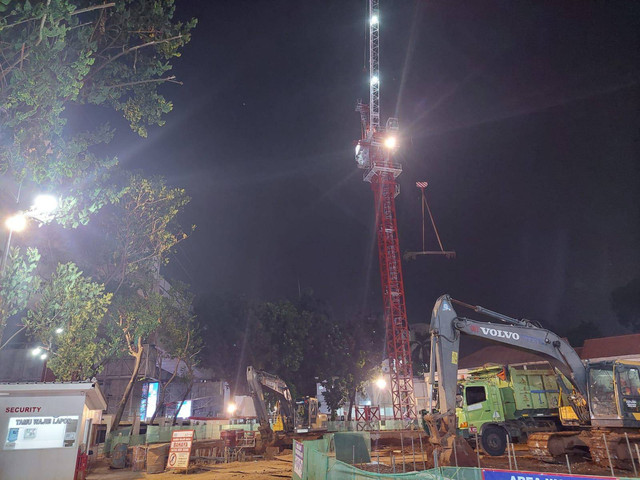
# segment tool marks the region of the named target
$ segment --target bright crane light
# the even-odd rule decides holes
[[[377,85],[379,82],[379,78],[376,76],[372,76],[370,80],[371,84],[373,85]]]
[[[12,231],[16,231],[17,232],[21,231],[25,229],[27,224],[27,219],[25,215],[21,213],[16,214],[11,216],[5,221],[6,226]]]
[[[34,200],[33,208],[38,211],[44,213],[51,213],[57,208],[58,202],[55,196],[48,194],[39,194]]]
[[[227,407],[227,412],[232,415],[236,412],[237,408],[238,407],[234,404],[236,403],[229,403],[229,404]]]
[[[397,141],[396,137],[392,136],[389,136],[384,140],[384,144],[386,148],[391,149],[395,148],[397,143]]]
[[[379,22],[379,17],[377,15],[373,15],[370,21],[372,25],[377,25]]]
[[[41,347],[35,347],[31,352],[33,356],[41,355],[42,351]]]
[[[382,389],[386,388],[386,384],[387,386],[386,380],[382,377],[378,377],[375,382],[376,386],[380,389]]]
[[[43,353],[40,357],[41,360],[46,360],[47,358],[47,354],[45,353]]]

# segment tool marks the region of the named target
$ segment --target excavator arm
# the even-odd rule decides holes
[[[550,363],[570,381],[575,390],[568,395],[580,422],[584,424],[589,424],[589,412],[586,406],[587,388],[587,374],[586,369],[576,352],[567,342],[555,334],[527,320],[516,319],[479,307],[470,306],[452,299],[449,295],[443,295],[437,300],[432,313],[430,330],[432,338],[429,384],[434,385],[436,371],[438,389],[439,413],[434,412],[431,405],[423,418],[430,430],[432,442],[449,450],[456,449],[453,445],[456,429],[456,419],[455,414],[459,347],[461,334],[469,335],[497,343],[506,344],[518,349],[535,353],[545,357]],[[476,311],[500,320],[504,324],[497,324],[458,317],[453,307],[453,303],[458,303]],[[560,380],[559,385],[565,385]]]
[[[256,412],[260,425],[260,430],[264,443],[269,444],[275,443],[275,436],[272,428],[269,422],[269,415],[264,396],[265,390],[272,393],[278,398],[280,405],[280,412],[284,425],[284,431],[287,432],[294,430],[294,406],[289,388],[283,380],[277,376],[272,374],[254,369],[252,366],[247,366],[247,381]]]

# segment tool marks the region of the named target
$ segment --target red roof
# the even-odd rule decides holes
[[[459,362],[459,368],[477,368],[489,363],[504,365],[535,362],[546,361],[544,357],[509,347],[497,345],[492,345],[483,348],[475,352],[461,358]]]
[[[586,359],[614,357],[612,358],[628,355],[640,355],[640,334],[630,334],[624,335],[600,338],[586,339],[580,353],[581,358]]]
[[[609,358],[615,358],[626,355],[640,355],[640,333],[600,338],[586,339],[583,347],[573,347],[582,359]],[[548,360],[543,356],[500,345],[490,345],[463,357],[459,360],[459,368],[474,368],[493,363],[503,365],[538,362]]]

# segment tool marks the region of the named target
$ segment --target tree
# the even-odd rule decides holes
[[[372,379],[379,370],[383,359],[383,348],[384,336],[380,333],[383,331],[381,318],[377,316],[360,314],[353,317],[344,325],[343,336],[346,346],[346,353],[342,362],[344,369],[342,375],[347,393],[348,405],[348,415],[347,420],[352,421],[352,411],[355,404],[357,393],[363,393],[364,383]]]
[[[120,332],[120,339],[127,354],[135,360],[128,383],[120,400],[112,424],[111,431],[115,430],[119,425],[127,403],[138,378],[144,351],[144,345],[150,336],[159,326],[162,316],[162,296],[149,290],[140,292],[136,289],[114,297],[112,307],[109,312],[110,320]]]
[[[97,179],[103,171],[115,165],[113,159],[99,159],[89,151],[92,146],[111,139],[112,132],[103,127],[91,133],[70,132],[64,115],[67,106],[92,104],[108,107],[122,114],[133,130],[142,136],[146,136],[148,125],[161,125],[172,106],[158,91],[158,86],[167,82],[180,83],[170,74],[171,62],[189,40],[196,21],[184,23],[173,20],[175,9],[174,0],[116,0],[111,3],[93,4],[85,0],[47,0],[34,2],[13,2],[0,20],[0,107],[4,147],[0,152],[0,172],[20,181],[26,180],[42,184],[68,184],[76,195],[100,203],[102,196],[90,191],[83,179]]]
[[[202,354],[203,362],[230,385],[232,394],[238,391],[238,387],[243,384],[244,373],[242,369],[248,364],[247,355],[252,347],[252,332],[254,327],[252,302],[243,295],[214,291],[198,297],[195,304],[194,311],[199,320],[204,346]]]
[[[157,405],[149,423],[153,423],[158,414],[165,415],[165,401],[168,388],[176,380],[186,375],[198,359],[202,346],[202,341],[197,328],[196,319],[192,312],[193,296],[184,284],[177,283],[171,287],[164,300],[164,316],[158,331],[158,340],[160,345],[158,358],[161,366],[164,361],[170,359],[175,363],[172,373],[166,381],[159,379],[160,394],[157,401]]]
[[[105,346],[101,340],[97,338],[98,329],[111,301],[112,294],[104,292],[104,286],[84,277],[76,265],[72,263],[58,265],[56,270],[37,293],[38,300],[28,311],[23,323],[30,335],[38,340],[49,355],[48,365],[58,380],[65,381],[76,380],[84,380],[95,374],[106,352]]]
[[[36,248],[28,248],[25,254],[21,254],[19,248],[13,248],[8,254],[7,262],[0,274],[0,350],[5,347],[14,336],[24,330],[21,329],[9,339],[2,344],[3,333],[8,319],[26,308],[28,301],[32,294],[38,287],[40,283],[40,278],[36,273],[36,269],[41,256]]]
[[[411,340],[410,342],[413,368],[414,375],[421,375],[428,371],[428,365],[430,354],[431,341],[429,329],[429,324],[419,323],[411,325]]]
[[[336,412],[343,406],[347,399],[347,387],[345,379],[340,377],[335,377],[322,381],[323,391],[323,397],[327,407],[329,408],[331,421],[335,421],[337,416]]]
[[[612,291],[611,296],[611,305],[613,310],[616,314],[621,324],[634,328],[640,327],[640,277],[637,277],[627,284]]]
[[[159,267],[166,263],[173,248],[187,237],[176,220],[177,215],[190,200],[180,188],[169,188],[161,178],[148,179],[136,174],[129,176],[124,192],[116,203],[105,208],[98,218],[98,223],[105,233],[92,259],[98,262],[97,275],[114,295],[112,304],[107,319],[119,334],[123,354],[128,355],[134,359],[134,367],[112,424],[112,429],[117,428],[138,376],[145,344],[161,325],[162,320],[171,314],[160,288]]]

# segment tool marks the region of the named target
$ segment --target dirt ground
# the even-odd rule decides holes
[[[292,454],[285,454],[270,460],[247,461],[213,465],[189,473],[189,478],[196,480],[225,480],[236,479],[259,480],[276,480],[292,478]],[[433,461],[430,451],[423,456],[421,451],[406,445],[404,449],[393,444],[381,446],[371,454],[373,464],[357,465],[364,470],[385,473],[399,473],[431,468]],[[176,480],[178,473],[147,474],[128,470],[111,470],[105,465],[96,465],[86,479],[91,480],[130,480],[139,479]],[[518,470],[523,470],[540,472],[569,473],[566,464],[551,464],[537,461],[527,454],[525,445],[515,447]],[[585,461],[571,460],[571,474],[610,476],[609,470]],[[480,464],[484,468],[509,469],[509,461],[506,456],[496,457],[480,455]],[[615,471],[616,476],[632,476],[633,472]]]
[[[213,465],[188,474],[188,478],[195,480],[227,480],[236,479],[259,480],[276,480],[292,478],[292,454],[278,456],[272,460],[247,461]],[[176,480],[187,475],[172,472],[157,474],[147,474],[140,472],[132,472],[128,470],[111,470],[105,465],[97,465],[88,476],[86,480],[131,480],[142,479],[165,480],[171,479]]]

